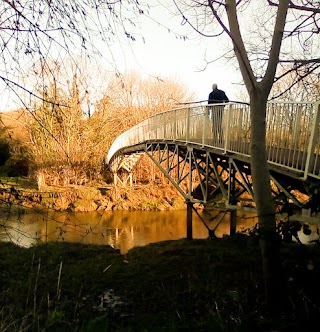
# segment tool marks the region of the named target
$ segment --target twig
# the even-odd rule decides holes
[[[35,320],[36,318],[37,299],[37,290],[38,282],[41,266],[41,257],[39,257],[38,267],[35,281],[34,290],[34,306],[33,310],[34,318],[34,325],[36,322]]]
[[[76,318],[77,311],[79,306],[79,300],[81,296],[82,290],[82,284],[78,295],[78,297],[75,305],[74,312],[74,318]]]
[[[107,271],[112,265],[111,263],[110,265],[106,267],[103,271],[103,273]]]
[[[34,253],[32,256],[31,266],[29,280],[28,290],[26,302],[26,308],[27,310],[29,299],[31,287],[32,275],[33,266],[34,262]]]
[[[57,300],[59,300],[61,295],[61,280],[62,268],[62,264],[63,264],[61,260],[59,270],[58,282],[57,287]]]

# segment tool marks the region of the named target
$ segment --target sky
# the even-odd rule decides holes
[[[238,74],[233,65],[229,65],[223,61],[207,65],[205,59],[211,59],[215,57],[216,53],[210,43],[214,43],[213,39],[209,41],[191,40],[178,40],[172,35],[162,31],[157,31],[149,39],[147,35],[145,44],[140,43],[133,46],[133,56],[127,58],[123,66],[124,70],[136,69],[144,74],[149,75],[179,78],[183,82],[189,87],[191,91],[195,91],[198,100],[206,100],[210,92],[213,83],[217,83],[219,88],[225,91],[230,100],[236,100],[237,84],[239,81]]]
[[[181,18],[176,16],[172,17],[163,9],[157,7],[156,13],[152,12],[150,15],[160,21],[165,26],[161,26],[155,22],[147,20],[141,24],[141,33],[144,39],[144,43],[139,36],[126,51],[125,59],[119,63],[121,69],[126,70],[136,69],[146,75],[162,76],[167,77],[176,77],[186,84],[188,88],[196,93],[196,101],[207,100],[213,83],[217,83],[219,88],[225,91],[230,100],[238,100],[238,95],[239,85],[242,81],[234,61],[231,63],[223,58],[218,61],[205,65],[209,62],[220,57],[226,50],[228,40],[223,43],[214,38],[205,38],[185,27],[181,27]],[[187,39],[178,38],[173,31],[169,32],[166,26],[182,34],[186,35]],[[225,35],[225,39],[229,38]]]
[[[241,78],[234,62],[228,62],[224,57],[206,66],[207,62],[219,58],[228,48],[228,36],[219,41],[215,38],[205,38],[189,29],[186,24],[182,25],[182,21],[179,15],[171,15],[166,6],[173,1],[165,0],[158,2],[158,0],[149,0],[150,10],[147,15],[142,15],[139,24],[133,33],[136,39],[134,42],[121,38],[111,46],[101,42],[96,45],[103,56],[99,61],[110,65],[110,50],[113,56],[113,67],[123,73],[134,70],[146,76],[178,79],[188,87],[190,91],[195,93],[195,101],[207,100],[213,83],[217,83],[219,88],[225,91],[230,100],[238,100]],[[14,95],[1,94],[0,103],[0,110],[14,109],[19,107],[14,100]],[[96,78],[96,82],[102,81],[104,77]],[[123,34],[121,27],[117,32]],[[154,7],[150,4],[158,3]],[[180,38],[184,35],[188,38]]]

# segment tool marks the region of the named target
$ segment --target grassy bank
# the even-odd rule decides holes
[[[189,241],[185,240],[164,242],[133,249],[125,257],[111,247],[61,243],[52,243],[27,249],[17,247],[12,244],[0,244],[0,331],[15,331],[229,331],[311,331],[312,323],[317,322],[320,303],[320,291],[316,282],[320,279],[320,258],[318,246],[303,247],[294,243],[283,245],[282,254],[283,274],[278,276],[284,278],[288,302],[278,323],[270,321],[264,312],[260,257],[257,239],[239,234],[232,238],[228,237],[221,239]]]

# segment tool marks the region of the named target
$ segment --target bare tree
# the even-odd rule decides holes
[[[97,177],[101,168],[101,150],[105,149],[108,144],[108,140],[114,131],[110,126],[106,118],[94,116],[88,116],[83,109],[83,105],[86,98],[85,79],[74,74],[72,79],[66,79],[67,85],[63,88],[58,86],[54,83],[48,83],[43,93],[43,101],[35,104],[32,112],[27,113],[26,121],[30,142],[29,146],[33,153],[33,159],[35,163],[35,169],[39,181],[39,175],[42,180],[45,173],[46,183],[55,185],[84,184],[84,177],[90,174],[90,178]],[[56,74],[57,79],[60,74]],[[72,178],[72,182],[68,181]]]
[[[279,79],[276,80],[272,88],[270,95],[270,100],[274,100],[274,99],[292,102],[303,101],[315,101],[319,100],[320,90],[319,73],[315,72],[310,73],[308,76],[304,76],[300,71],[292,70],[292,66],[286,65],[288,66],[282,66],[278,71],[278,75]],[[281,73],[285,74],[281,77]]]
[[[193,99],[193,93],[188,90],[184,83],[176,79],[166,77],[162,78],[144,77],[135,71],[131,71],[122,75],[118,75],[110,80],[105,92],[105,96],[96,104],[96,116],[103,116],[111,122],[115,137],[147,117],[157,113],[177,107],[177,103],[189,101]]]
[[[105,1],[91,0],[66,2],[62,0],[47,1],[43,0],[36,1],[30,0],[15,1],[11,0],[3,0],[0,5],[0,13],[1,17],[0,32],[1,61],[0,72],[0,89],[7,92],[11,92],[10,97],[20,101],[25,104],[24,92],[30,97],[43,98],[34,90],[34,86],[42,84],[42,71],[50,68],[55,61],[61,64],[68,58],[76,58],[82,54],[92,57],[96,54],[100,55],[99,46],[102,42],[109,47],[109,53],[107,57],[115,69],[116,65],[113,56],[112,45],[121,42],[134,40],[135,22],[139,16],[143,14],[147,7],[143,7],[137,0],[115,1]],[[30,68],[34,71],[37,81],[30,81]],[[51,77],[54,78],[54,70]]]
[[[90,133],[96,129],[85,127],[81,118],[85,105],[87,109],[87,115],[91,113],[92,98],[89,87],[70,94],[68,90],[73,83],[77,81],[77,89],[81,87],[78,81],[71,79],[72,83],[68,85],[68,81],[59,74],[63,73],[70,73],[70,67],[73,74],[79,72],[79,59],[90,58],[90,69],[95,59],[103,56],[105,61],[109,61],[114,71],[118,71],[115,59],[113,46],[134,41],[137,30],[139,17],[148,9],[148,5],[141,5],[135,0],[116,1],[92,0],[67,2],[60,0],[49,1],[45,0],[34,1],[30,0],[15,1],[11,0],[5,0],[0,3],[1,22],[0,27],[0,43],[1,51],[0,80],[1,102],[4,107],[4,98],[15,100],[27,110],[33,120],[31,138],[36,144],[31,147],[40,147],[37,151],[38,161],[58,160],[71,164],[82,155],[82,159],[87,157],[87,152],[92,146],[88,142],[89,135],[95,147],[99,146],[96,139]],[[101,54],[101,44],[109,51]],[[92,126],[100,126],[93,120],[88,120]],[[103,135],[104,131],[96,130]],[[42,149],[43,155],[38,155]],[[90,157],[90,162],[96,159]],[[48,139],[45,145],[44,138]],[[78,145],[78,151],[74,150]],[[87,143],[86,147],[83,142]]]
[[[320,12],[318,1],[262,0],[256,1],[244,0],[240,1],[232,0],[219,1],[209,0],[205,3],[191,0],[181,2],[174,0],[176,5],[184,19],[195,30],[203,35],[212,37],[226,35],[230,40],[250,99],[252,140],[251,141],[251,164],[255,203],[257,208],[261,235],[261,243],[267,302],[270,312],[274,313],[279,309],[280,279],[278,275],[279,262],[278,258],[279,248],[276,230],[276,224],[273,199],[271,195],[270,182],[266,151],[266,105],[273,84],[291,72],[297,73],[302,77],[306,77],[312,73],[319,72],[320,61],[319,57],[313,57],[314,54],[319,54],[319,46],[318,39]],[[286,72],[279,71],[277,76],[277,64],[292,65]]]
[[[105,96],[96,104],[95,111],[92,117],[95,121],[105,122],[110,129],[105,139],[105,144],[109,147],[114,139],[123,132],[148,117],[166,110],[178,107],[177,103],[191,101],[194,97],[193,93],[188,90],[184,83],[177,79],[164,77],[160,79],[156,77],[145,77],[136,72],[132,71],[122,75],[118,75],[112,79],[110,81],[105,92]],[[147,181],[155,179],[156,175],[162,178],[161,171],[154,168],[154,165],[149,158],[142,158],[139,163],[139,167],[133,173],[136,178],[142,178]]]

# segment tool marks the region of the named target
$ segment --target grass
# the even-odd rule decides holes
[[[288,305],[281,320],[277,322],[270,321],[264,312],[260,257],[257,241],[252,237],[237,235],[238,236],[211,240],[191,240],[167,241],[133,249],[123,256],[118,251],[106,246],[99,246],[65,243],[50,243],[27,249],[18,247],[10,243],[0,243],[0,329],[10,331],[204,331],[256,331],[311,331],[310,327],[318,319],[320,299],[317,285],[320,275],[319,246],[303,247],[296,244],[287,244],[282,247],[282,258],[283,272],[287,281]]]
[[[0,185],[7,187],[13,187],[18,190],[29,189],[37,189],[38,187],[36,181],[33,180],[27,177],[8,177],[1,175],[0,176],[1,180],[0,181]]]

